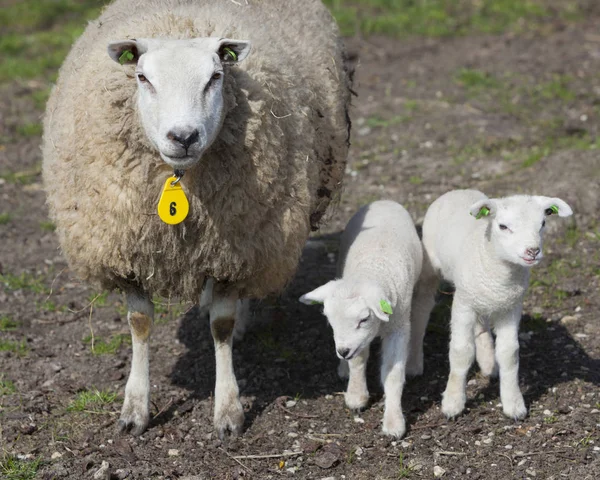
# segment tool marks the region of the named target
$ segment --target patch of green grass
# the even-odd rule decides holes
[[[522,330],[527,331],[542,331],[547,329],[547,323],[543,316],[538,313],[531,315],[526,315],[523,317]]]
[[[4,172],[0,173],[0,178],[6,181],[7,183],[24,185],[33,183],[36,179],[41,173],[41,164],[31,169],[21,171],[13,172]]]
[[[32,461],[22,460],[18,459],[16,456],[8,455],[0,460],[0,473],[2,474],[2,478],[6,480],[32,480],[35,478],[41,462],[41,459],[37,459]]]
[[[41,220],[40,225],[41,230],[49,232],[54,232],[56,229],[56,225],[51,221],[42,221]]]
[[[535,86],[535,93],[537,93],[541,99],[548,100],[560,99],[564,101],[572,101],[575,97],[575,93],[569,89],[569,84],[572,80],[572,78],[566,75],[554,75],[551,81],[541,83]]]
[[[399,458],[399,464],[397,476],[396,478],[399,479],[409,478],[412,472],[413,472],[413,468],[410,466],[405,464],[404,462],[404,458],[403,453],[400,453]]]
[[[1,213],[0,216],[0,225],[4,225],[9,223],[12,219],[12,215],[8,213]]]
[[[156,295],[153,299],[155,316],[154,319],[154,323],[158,325],[165,324],[180,317],[185,312],[184,305],[178,302],[172,303],[170,299],[164,299]]]
[[[419,185],[423,183],[423,181],[422,177],[418,176],[412,176],[409,178],[409,182],[414,185]]]
[[[127,334],[118,334],[110,337],[108,342],[102,339],[103,338],[94,337],[94,341],[92,346],[92,336],[90,335],[86,336],[82,341],[86,344],[90,344],[93,355],[98,355],[115,354],[123,344],[131,344],[131,337]]]
[[[10,395],[16,392],[16,388],[14,384],[11,380],[6,380],[2,378],[0,378],[0,396]]]
[[[86,390],[79,392],[67,408],[67,411],[74,412],[101,413],[106,410],[106,407],[114,402],[117,398],[117,393],[106,390],[100,391],[96,389],[92,390]]]
[[[18,327],[18,322],[12,320],[12,318],[7,315],[4,315],[0,316],[0,331],[7,332],[16,330]]]
[[[528,168],[534,165],[538,162],[543,158],[548,156],[552,151],[551,147],[547,146],[541,148],[537,146],[533,146],[530,151],[526,158],[521,163],[522,168]]]
[[[389,119],[385,119],[376,115],[368,118],[365,123],[368,127],[375,128],[387,128],[391,126],[396,125],[408,121],[412,117],[405,115],[396,115]]]
[[[27,123],[17,126],[17,133],[25,137],[30,137],[41,136],[42,132],[42,123]]]
[[[410,0],[323,0],[336,19],[344,36],[360,33],[365,35],[381,34],[399,37],[410,35],[431,36],[435,37],[476,33],[499,33],[511,30],[515,31],[530,30],[546,21],[554,19],[571,20],[583,15],[568,2],[564,2],[551,10],[535,0],[424,0],[420,1]]]
[[[468,90],[472,92],[479,92],[488,89],[496,89],[501,86],[501,82],[496,78],[490,74],[480,70],[463,68],[456,73],[455,77],[456,81],[466,88]]]
[[[103,307],[107,305],[108,292],[102,292],[100,293],[92,293],[92,294],[88,296],[87,300],[89,304],[93,304],[94,307]]]
[[[553,424],[557,422],[558,421],[558,417],[557,417],[553,415],[549,416],[545,416],[543,420],[545,424]]]
[[[36,308],[38,311],[51,312],[66,312],[69,308],[66,306],[61,306],[57,305],[54,301],[48,299],[41,302],[36,302]]]
[[[14,353],[19,356],[23,356],[27,354],[28,348],[24,339],[19,342],[15,342],[13,341],[0,339],[0,351],[6,351]]]
[[[0,274],[0,283],[4,284],[7,289],[12,290],[28,290],[39,294],[44,293],[48,293],[48,290],[41,276],[34,275],[27,272],[24,272],[19,275],[15,275],[10,273]]]

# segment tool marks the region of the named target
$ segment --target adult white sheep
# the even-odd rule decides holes
[[[305,304],[324,303],[324,313],[333,329],[337,355],[341,359],[338,371],[342,377],[348,375],[349,379],[345,400],[350,409],[360,409],[367,406],[369,398],[366,379],[366,367],[371,343],[378,335],[382,340],[382,354],[381,377],[385,395],[385,408],[383,420],[383,433],[402,438],[406,429],[401,406],[401,398],[406,374],[422,374],[422,340],[429,313],[426,309],[413,312],[411,340],[411,303],[417,281],[421,272],[423,249],[410,214],[398,203],[391,201],[377,201],[360,209],[349,222],[342,236],[338,264],[338,278],[299,298]]]
[[[215,280],[209,318],[217,356],[214,425],[219,434],[241,432],[244,417],[232,364],[231,342],[237,298],[261,297],[281,290],[293,275],[309,231],[317,227],[331,199],[339,192],[348,147],[350,82],[334,20],[319,0],[288,1],[283,9],[280,0],[237,2],[217,0],[117,0],[89,25],[65,61],[47,107],[44,128],[44,176],[51,216],[56,222],[60,243],[73,271],[83,280],[108,289],[118,288],[126,292],[133,343],[132,366],[119,425],[139,435],[149,422],[149,386],[148,343],[153,315],[152,294],[169,295],[197,302],[207,277]],[[175,170],[189,202],[187,218],[177,225],[165,224],[156,214],[161,190],[173,188],[168,180]],[[166,212],[182,212],[171,202]]]
[[[504,415],[516,419],[524,418],[527,411],[518,383],[518,331],[522,309],[522,302],[529,283],[530,268],[542,259],[542,239],[547,216],[554,214],[564,217],[572,215],[572,209],[561,199],[542,196],[521,195],[492,199],[475,190],[457,190],[445,194],[432,203],[426,214],[423,226],[423,242],[426,253],[436,273],[454,284],[456,288],[451,312],[450,373],[446,389],[443,395],[442,410],[447,417],[454,417],[463,411],[466,399],[466,377],[477,349],[477,360],[485,375],[494,373],[496,359],[499,369],[501,399]],[[496,337],[496,353],[489,328],[494,327]]]

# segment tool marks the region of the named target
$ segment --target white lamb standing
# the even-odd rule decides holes
[[[426,214],[423,226],[423,239],[426,261],[430,261],[436,275],[454,284],[455,290],[451,315],[450,372],[442,403],[442,411],[449,418],[457,416],[463,411],[466,400],[466,382],[467,374],[475,356],[483,374],[487,376],[496,374],[496,361],[499,368],[501,400],[504,414],[514,419],[525,418],[527,411],[518,383],[519,351],[518,332],[524,296],[528,288],[530,268],[542,260],[542,239],[547,216],[554,214],[564,217],[572,215],[572,209],[561,199],[542,196],[518,195],[492,199],[475,190],[458,190],[446,193],[432,203]],[[432,297],[439,278],[433,276],[424,281]],[[496,349],[490,332],[492,326],[496,335]]]
[[[201,304],[208,307],[216,360],[214,423],[217,434],[240,433],[245,419],[233,366],[232,338],[248,306],[240,299],[259,298],[281,291],[292,277],[311,229],[317,229],[329,204],[340,192],[349,143],[350,78],[336,24],[321,0],[283,2],[276,0],[237,2],[218,0],[115,0],[81,35],[65,61],[47,105],[44,125],[43,172],[50,213],[55,222],[61,247],[73,274],[98,288],[121,290],[126,293],[133,348],[132,365],[118,428],[141,435],[150,420],[149,340],[154,315],[153,294],[197,302],[206,285]],[[169,200],[159,219],[156,208],[163,190],[181,186],[188,199]]]
[[[345,396],[346,405],[352,409],[361,409],[367,406],[369,399],[366,378],[366,368],[371,343],[378,335],[382,340],[381,380],[385,395],[385,408],[383,420],[383,433],[400,438],[404,435],[406,428],[401,406],[401,398],[406,374],[422,374],[422,340],[429,312],[427,308],[413,312],[412,335],[411,339],[411,301],[421,272],[423,249],[410,214],[398,203],[391,201],[377,201],[360,209],[350,220],[342,236],[338,264],[338,278],[302,296],[299,300],[305,304],[324,303],[324,313],[333,329],[336,352],[341,361],[338,371],[342,377],[349,373],[348,387]]]

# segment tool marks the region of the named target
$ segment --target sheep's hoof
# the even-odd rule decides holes
[[[382,432],[386,435],[392,436],[399,439],[403,437],[406,431],[405,419],[402,414],[397,415],[388,415],[384,414]]]
[[[117,432],[123,434],[128,432],[135,436],[139,436],[145,431],[147,427],[149,422],[149,418],[143,418],[138,415],[135,414],[131,415],[122,415],[117,424]]]
[[[458,416],[463,412],[466,402],[466,398],[456,398],[449,395],[444,394],[442,402],[442,411],[445,416],[449,419],[454,418]]]
[[[227,436],[228,432],[232,436],[240,436],[243,430],[244,418],[244,412],[241,403],[236,399],[237,401],[233,402],[226,408],[218,412],[215,412],[214,421],[214,427],[220,440],[224,440]]]
[[[347,407],[352,410],[359,411],[363,411],[367,408],[369,401],[369,396],[368,392],[360,393],[354,393],[346,392],[345,397],[345,402]]]
[[[503,406],[503,411],[504,415],[516,421],[525,418],[528,412],[523,399],[521,395],[520,398],[516,398],[511,402],[502,402]]]

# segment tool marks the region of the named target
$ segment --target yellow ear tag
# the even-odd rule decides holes
[[[181,223],[187,216],[189,211],[189,203],[180,182],[173,185],[172,183],[176,181],[178,177],[173,176],[167,179],[165,183],[158,203],[157,210],[159,216],[162,221],[168,224],[173,225]]]

